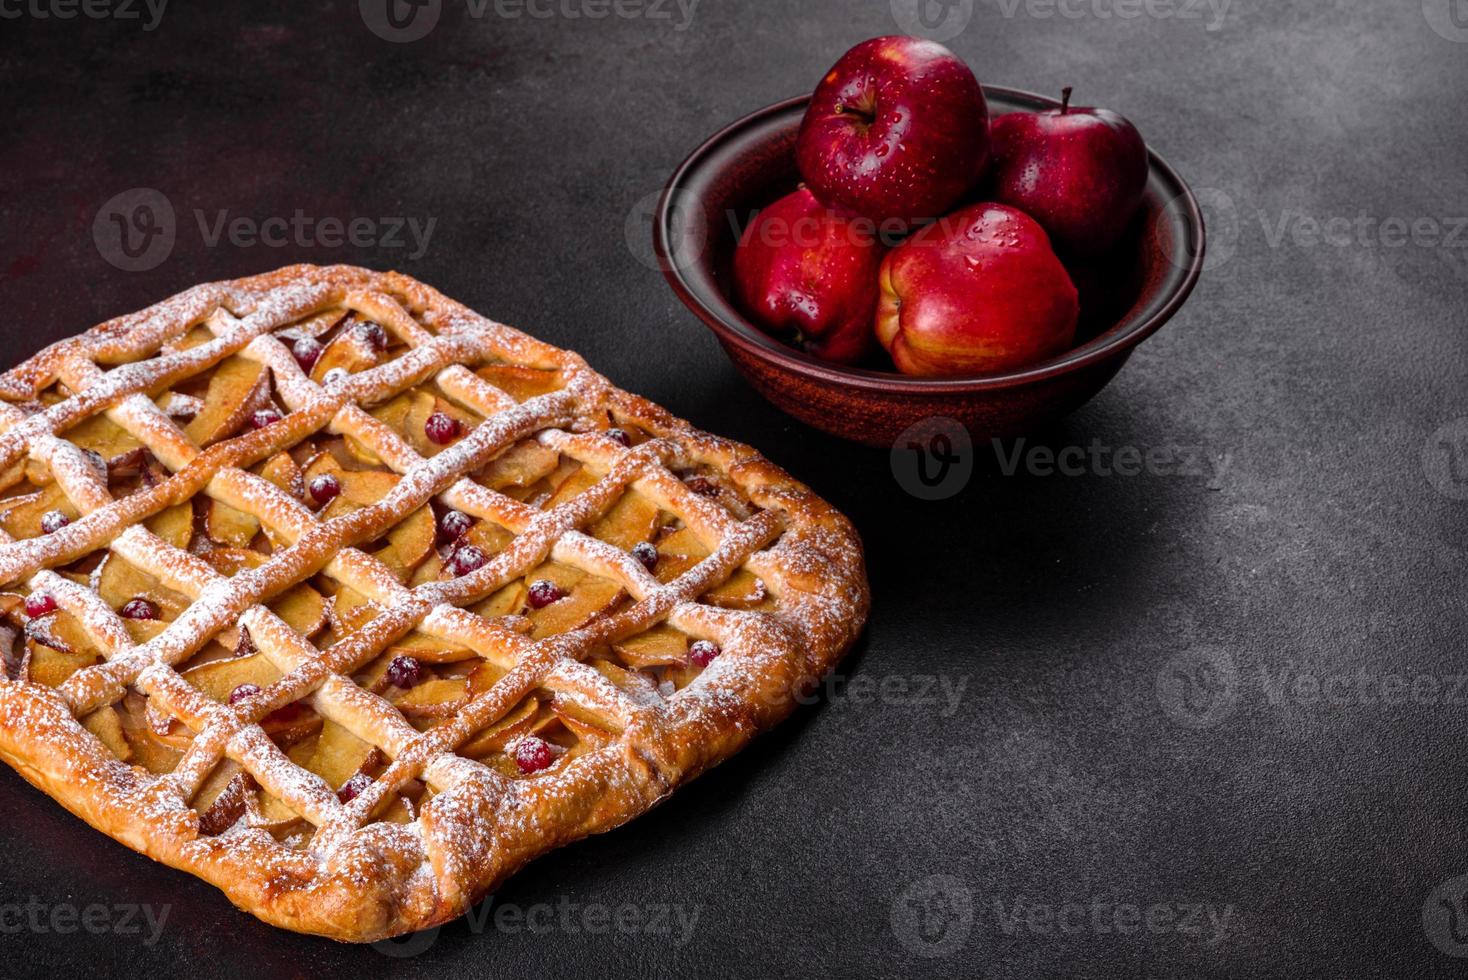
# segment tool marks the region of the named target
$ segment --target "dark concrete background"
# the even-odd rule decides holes
[[[160,21],[23,16],[1,21],[0,292],[6,359],[194,284],[311,260],[399,268],[490,314],[581,352],[617,382],[712,430],[755,444],[847,512],[866,538],[875,600],[869,631],[842,676],[887,691],[842,687],[633,825],[542,859],[503,888],[494,903],[570,909],[542,932],[455,923],[402,960],[273,930],[236,911],[211,887],[135,855],[82,825],[6,769],[0,777],[0,907],[35,901],[43,928],[4,919],[4,974],[80,969],[110,975],[556,975],[952,975],[998,977],[1458,975],[1467,954],[1434,890],[1462,906],[1468,869],[1464,569],[1468,482],[1453,482],[1447,453],[1468,450],[1464,325],[1468,304],[1468,145],[1462,106],[1468,59],[1447,0],[1388,3],[1234,0],[1227,8],[1105,0],[982,0],[950,43],[987,80],[1120,109],[1203,196],[1213,238],[1210,267],[1189,304],[1094,403],[1026,445],[1190,448],[1229,465],[1220,479],[1182,474],[1007,476],[985,443],[970,484],[947,502],[923,503],[900,490],[885,454],[831,441],[784,418],[745,386],[649,264],[649,203],[669,171],[709,132],[747,111],[807,90],[851,43],[900,29],[888,0],[706,0],[670,18],[467,17],[465,0],[447,0],[437,27],[417,43],[387,43],[366,29],[355,1],[170,5]],[[195,218],[292,216],[436,221],[426,252],[400,247],[209,245]],[[121,272],[97,248],[92,221],[110,197],[139,186],[162,192],[179,217],[169,258],[146,272]],[[97,904],[143,903],[168,919],[154,944],[109,910],[105,934],[58,934],[48,915]],[[653,915],[662,904],[699,917],[686,942],[647,927],[593,936],[575,928],[587,908]],[[940,888],[951,915],[932,905],[926,941],[908,901]],[[921,696],[925,676],[963,688],[952,709]],[[556,0],[555,11],[594,12],[596,0]]]

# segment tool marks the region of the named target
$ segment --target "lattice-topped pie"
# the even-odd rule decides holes
[[[486,319],[408,277],[350,268],[293,267],[252,279],[203,286],[49,348],[0,377],[0,756],[69,809],[131,847],[215,883],[239,906],[278,926],[350,940],[372,940],[448,921],[537,854],[636,816],[788,714],[801,690],[835,664],[862,626],[869,602],[859,540],[846,519],[751,449],[702,433],[592,372],[582,359]]]

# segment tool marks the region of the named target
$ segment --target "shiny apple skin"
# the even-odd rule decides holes
[[[822,80],[814,94],[797,139],[797,162],[803,178],[821,200],[899,229],[946,213],[973,189],[982,176],[989,152],[988,107],[977,79],[966,64],[941,44],[913,37],[889,36],[865,41],[845,54]]]
[[[902,373],[917,376],[968,376],[1021,368],[1057,355],[1073,345],[1079,310],[1077,291],[1040,225],[1025,214],[1007,206],[985,203],[962,210],[922,229],[886,256],[880,271],[881,296],[876,319],[877,337]]]
[[[1140,133],[1127,119],[1109,110],[1090,107],[1068,107],[1034,113],[1018,112],[997,117],[990,128],[993,158],[991,199],[1019,208],[1039,221],[1061,255],[1081,257],[1095,256],[1108,250],[1121,236],[1141,203],[1149,172],[1148,152]]]
[[[802,188],[762,210],[744,232],[735,255],[734,270],[738,297],[750,316],[770,334],[786,341],[793,337],[795,345],[821,359],[851,364],[865,357],[875,346],[872,327],[878,292],[877,279],[883,252],[872,223],[849,217],[822,204],[809,189]]]

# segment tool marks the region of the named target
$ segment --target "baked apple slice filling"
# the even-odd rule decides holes
[[[511,779],[534,778],[617,739],[623,722],[574,690],[537,689],[461,743],[456,751]],[[504,677],[510,666],[416,628],[399,637],[351,677],[359,687],[389,702],[419,732],[441,726]],[[324,431],[251,466],[252,472],[328,521],[373,505],[393,490],[400,477],[363,441]],[[379,539],[359,546],[408,587],[471,574],[515,542],[511,530],[437,500],[414,511]],[[618,582],[551,558],[469,606],[471,612],[508,623],[533,639],[568,633],[618,613],[634,600]],[[175,388],[151,393],[154,402],[201,448],[284,417],[269,368],[237,354]],[[192,553],[225,578],[262,566],[275,551],[293,544],[292,535],[222,501],[202,495],[146,518],[145,527],[171,547]],[[0,595],[0,638],[7,674],[57,688],[77,671],[106,659],[93,634],[70,612],[29,596]],[[384,750],[317,712],[309,696],[265,714],[260,727],[293,763],[317,775],[346,803],[365,790],[392,761]],[[653,703],[691,684],[719,651],[665,623],[590,652],[583,665],[636,703]],[[628,488],[584,532],[632,556],[663,584],[683,575],[711,553],[695,532],[638,489]],[[189,599],[113,552],[103,552],[56,571],[95,591],[120,618],[132,645],[152,640],[189,606]],[[316,830],[310,821],[258,785],[237,763],[224,758],[204,780],[193,801],[204,834],[219,834],[241,825],[264,830],[283,842],[304,847]],[[406,349],[393,334],[360,316],[331,311],[280,333],[301,369],[317,382],[378,366]],[[120,700],[84,716],[82,723],[121,760],[158,774],[175,771],[196,735],[134,687]],[[599,472],[531,437],[500,454],[469,478],[487,489],[542,511],[565,505],[598,484]],[[324,651],[346,640],[384,612],[371,598],[322,572],[272,598],[267,605],[295,633]],[[281,679],[283,673],[240,626],[222,631],[178,669],[182,678],[214,702],[243,705]],[[422,457],[435,456],[471,433],[485,419],[432,383],[423,383],[374,406],[368,411]],[[80,517],[44,463],[28,459],[0,475],[0,528],[15,538],[37,537]],[[65,436],[96,460],[116,498],[158,485],[170,475],[147,447],[119,425],[100,414],[72,427]],[[558,372],[492,363],[474,374],[518,402],[562,388]],[[726,609],[764,609],[770,600],[760,579],[742,569],[700,599]],[[714,473],[678,472],[688,486],[742,519],[757,509]],[[376,819],[408,823],[433,790],[412,779],[376,812]],[[651,438],[646,432],[608,417],[598,425],[606,436],[629,449]],[[210,340],[209,329],[198,325],[170,346],[184,350]]]

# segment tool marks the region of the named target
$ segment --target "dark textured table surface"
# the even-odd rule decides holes
[[[883,453],[831,441],[783,417],[747,388],[650,264],[649,205],[668,173],[708,132],[758,106],[806,91],[851,43],[898,29],[907,1],[770,0],[613,8],[591,0],[475,5],[449,0],[426,38],[391,44],[369,31],[355,1],[170,5],[156,22],[142,3],[83,9],[59,0],[4,0],[1,7],[0,288],[6,359],[194,284],[308,260],[400,268],[487,313],[581,352],[617,382],[712,430],[755,444],[849,514],[865,537],[875,604],[867,634],[818,703],[634,824],[542,859],[499,891],[490,907],[390,955],[275,931],[236,911],[211,887],[138,856],[81,824],[9,771],[0,772],[0,973],[85,970],[107,975],[439,975],[954,975],[1002,977],[1458,975],[1468,960],[1468,801],[1465,573],[1468,503],[1468,178],[1462,93],[1468,85],[1468,11],[1460,0],[1380,2],[986,0],[933,6],[927,21],[988,80],[1120,109],[1201,194],[1213,237],[1209,268],[1189,304],[1094,403],[1018,448],[1087,448],[1081,475],[1048,475],[980,443],[971,482],[949,500],[927,503],[902,492]],[[116,268],[92,233],[114,196],[141,187],[163,195],[176,216],[168,256],[142,272]],[[301,213],[285,241],[252,244],[242,230]],[[356,244],[332,242],[329,219],[368,219]],[[1117,457],[1144,461],[1133,475],[1114,472]]]

